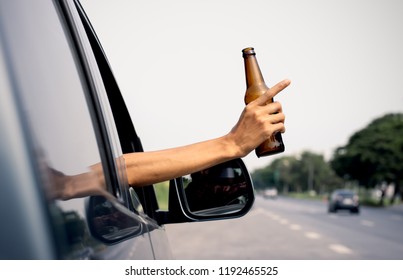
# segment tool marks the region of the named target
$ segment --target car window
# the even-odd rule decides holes
[[[87,93],[80,76],[81,71],[77,68],[76,59],[72,52],[59,18],[52,5],[42,5],[45,7],[30,12],[28,19],[35,19],[35,26],[28,20],[15,27],[14,32],[19,34],[9,37],[9,45],[14,49],[10,53],[17,79],[22,82],[18,84],[23,113],[26,117],[35,146],[35,153],[43,160],[43,164],[55,173],[59,172],[68,175],[75,175],[90,172],[90,166],[101,162],[97,139],[86,98]],[[50,20],[42,20],[44,13]],[[50,21],[58,24],[49,25]],[[51,196],[51,189],[47,195]]]

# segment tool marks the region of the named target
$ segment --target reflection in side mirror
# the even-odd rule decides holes
[[[239,215],[246,213],[252,206],[254,199],[253,186],[248,172],[242,160],[236,159],[189,175],[182,178],[183,193],[187,205],[187,209],[192,215],[200,217],[202,216],[221,217]]]

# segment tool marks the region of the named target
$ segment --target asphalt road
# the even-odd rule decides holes
[[[381,209],[362,207],[359,215],[346,212],[339,212],[335,214],[328,214],[326,202],[319,201],[301,200],[279,197],[275,200],[257,196],[254,207],[248,214],[241,218],[228,220],[167,225],[166,230],[171,246],[174,258],[196,260],[206,259],[229,260],[233,259],[280,260],[344,260],[348,259],[371,260],[403,260],[403,207]]]

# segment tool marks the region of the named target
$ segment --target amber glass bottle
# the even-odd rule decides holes
[[[254,100],[263,94],[269,89],[266,85],[259,66],[256,58],[256,54],[254,48],[250,47],[242,50],[244,61],[246,79],[246,83],[245,104],[247,104]],[[281,133],[276,133],[256,148],[255,152],[258,157],[262,157],[279,153],[284,152],[285,148],[282,138]]]

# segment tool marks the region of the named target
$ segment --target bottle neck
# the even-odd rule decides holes
[[[257,61],[255,52],[252,50],[248,49],[245,51],[244,49],[243,54],[244,61],[246,80],[246,84],[247,88],[258,85],[262,84],[266,84],[263,77],[259,66]]]

